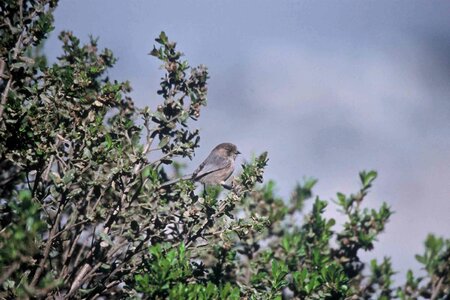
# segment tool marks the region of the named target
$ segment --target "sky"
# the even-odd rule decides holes
[[[132,95],[139,107],[155,107],[161,100],[156,93],[162,72],[156,59],[148,55],[159,32],[165,31],[171,40],[175,41],[191,65],[205,64],[210,72],[208,104],[195,126],[201,130],[201,145],[194,159],[186,162],[190,172],[205,158],[213,147],[222,142],[234,142],[243,154],[240,163],[263,151],[269,151],[269,163],[264,178],[276,180],[278,193],[287,199],[296,183],[307,177],[319,178],[315,193],[325,200],[335,199],[336,192],[355,193],[359,189],[358,171],[374,169],[380,174],[366,201],[367,207],[376,208],[386,201],[395,212],[372,252],[363,254],[365,260],[391,255],[398,278],[403,278],[407,269],[420,270],[413,254],[422,252],[426,235],[432,232],[450,239],[450,32],[450,1],[302,1],[296,0],[268,1],[264,0],[236,1],[181,0],[177,1],[62,0],[55,14],[55,32],[45,46],[50,59],[61,54],[57,33],[63,30],[71,30],[85,42],[90,35],[100,38],[99,46],[110,48],[120,60],[109,73],[111,78],[130,81],[134,89]],[[326,215],[343,221],[331,203]]]

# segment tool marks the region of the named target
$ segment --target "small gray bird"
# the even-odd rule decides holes
[[[231,143],[221,143],[214,148],[209,155],[199,166],[192,175],[183,176],[183,179],[189,179],[200,182],[207,185],[221,185],[227,188],[231,188],[224,183],[230,177],[234,170],[234,163],[237,156],[240,153],[235,145]],[[175,183],[180,179],[176,179],[167,182],[161,185],[161,188]]]

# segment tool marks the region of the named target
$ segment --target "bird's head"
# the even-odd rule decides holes
[[[212,150],[215,152],[226,157],[230,157],[234,160],[240,153],[235,145],[231,143],[222,143],[218,145]]]

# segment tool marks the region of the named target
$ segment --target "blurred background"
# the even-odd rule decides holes
[[[71,30],[85,42],[90,34],[100,38],[100,47],[110,48],[120,60],[109,74],[112,79],[130,80],[134,90],[132,95],[138,106],[155,108],[160,99],[156,93],[162,72],[156,59],[147,55],[160,31],[165,31],[171,40],[176,41],[191,65],[206,64],[210,73],[208,105],[198,122],[192,125],[201,129],[201,146],[192,162],[187,160],[188,171],[192,171],[208,154],[215,145],[224,141],[236,143],[243,154],[241,159],[250,159],[253,154],[268,150],[270,159],[265,178],[276,180],[279,195],[288,198],[293,187],[305,177],[314,177],[320,180],[314,191],[323,199],[332,200],[336,192],[353,193],[359,188],[358,171],[376,169],[380,175],[366,201],[368,207],[379,207],[384,200],[396,211],[372,253],[363,254],[365,261],[375,257],[391,256],[399,278],[404,278],[407,268],[420,269],[413,255],[422,251],[423,240],[430,231],[450,238],[450,1],[444,1],[267,1],[263,0],[243,1],[148,1],[90,0],[76,1],[62,0],[55,14],[56,29],[46,45],[46,52],[52,62],[61,52],[57,35],[60,30]],[[343,221],[331,203],[327,215]]]

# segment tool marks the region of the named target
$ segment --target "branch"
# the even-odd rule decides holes
[[[438,281],[436,285],[433,284],[432,289],[432,294],[430,300],[435,300],[439,296],[440,292],[443,282],[444,278],[442,276]]]
[[[10,73],[8,81],[2,95],[2,97],[0,105],[0,121],[3,117],[4,108],[6,107],[7,98],[12,83],[13,77]],[[23,30],[19,36],[19,37],[15,45],[14,52],[13,50],[12,60],[16,59],[20,51],[22,50],[20,46],[21,46],[24,35],[26,31],[22,29]]]
[[[86,263],[83,267],[80,272],[75,278],[75,279],[72,284],[68,294],[65,297],[65,299],[69,299],[78,288],[80,287],[84,280],[85,275],[92,269],[90,265]]]
[[[43,257],[40,262],[39,266],[35,273],[31,283],[30,287],[33,288],[35,287],[44,269],[44,266],[48,258],[52,243],[57,230],[60,219],[62,215],[62,199],[58,208],[56,219],[49,234],[45,248]]]
[[[7,83],[4,91],[3,92],[0,104],[0,120],[2,120],[3,116],[4,109],[6,105],[7,99],[7,95],[8,95],[12,80],[12,77],[11,74]]]
[[[0,278],[0,285],[2,285],[5,280],[9,278],[11,274],[15,272],[20,266],[20,263],[16,261],[12,264],[5,270],[3,270],[3,273]]]

